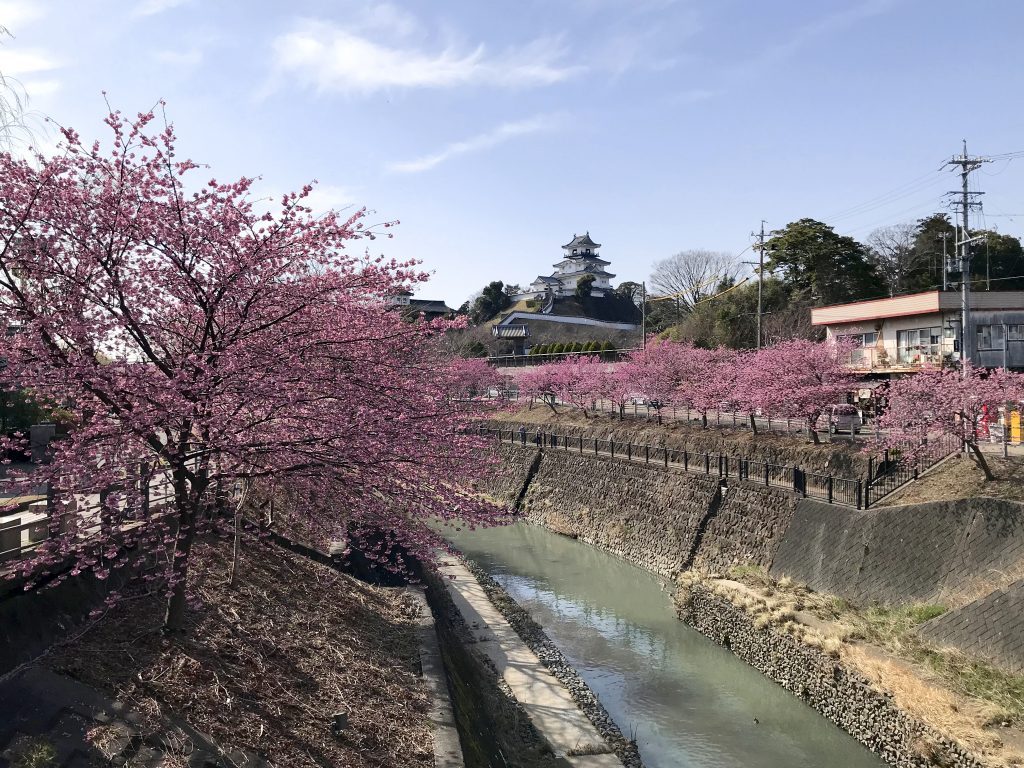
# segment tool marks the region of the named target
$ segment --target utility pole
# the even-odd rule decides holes
[[[972,358],[973,340],[971,325],[970,294],[971,289],[970,250],[971,243],[981,238],[971,238],[969,234],[969,211],[971,207],[980,207],[980,202],[973,201],[972,196],[984,194],[969,189],[969,174],[990,160],[980,157],[972,157],[967,154],[966,140],[963,140],[963,153],[950,159],[945,165],[958,166],[961,179],[961,191],[949,194],[959,194],[962,219],[961,226],[961,236],[957,243],[960,250],[961,294],[961,362],[963,374],[966,378],[967,368]]]
[[[764,254],[765,226],[766,221],[761,219],[760,233],[752,232],[750,236],[759,238],[759,243],[756,247],[759,253],[758,268],[757,320],[756,327],[757,336],[755,348],[760,350],[762,342],[763,289]]]
[[[942,275],[943,291],[948,290],[948,279],[949,265],[947,253],[947,240],[950,235],[950,232],[944,232],[937,236],[937,238],[942,240],[942,246],[943,250],[942,255]]]

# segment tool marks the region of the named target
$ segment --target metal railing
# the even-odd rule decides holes
[[[961,442],[953,436],[945,435],[929,439],[924,451],[919,451],[915,462],[911,465],[902,460],[898,450],[886,450],[868,459],[868,477],[865,487],[865,505],[876,502],[906,484],[917,479],[920,474],[944,459],[960,450]]]
[[[537,365],[553,362],[570,357],[591,356],[597,356],[608,362],[619,360],[623,354],[639,350],[641,348],[624,348],[606,350],[550,353],[515,355],[499,355],[487,357],[488,362],[497,367],[521,367]]]
[[[174,498],[169,470],[160,470],[148,476],[148,481],[141,486],[139,517],[133,517],[134,512],[118,513],[106,510],[105,501],[108,493],[116,493],[122,485],[111,486],[103,493],[72,494],[74,502],[57,512],[53,493],[47,485],[35,486],[31,493],[18,496],[0,491],[0,505],[14,508],[10,512],[0,513],[0,569],[6,563],[29,555],[44,542],[53,537],[71,535],[80,540],[87,540],[101,533],[106,517],[121,515],[121,523],[147,519]],[[142,480],[138,477],[126,478],[125,482],[138,483]]]
[[[503,429],[479,425],[478,434],[495,437],[501,442],[525,446],[529,445],[646,464],[653,464],[686,472],[792,490],[803,497],[858,508],[866,508],[868,503],[864,480],[840,477],[805,470],[798,466],[778,464],[719,453],[695,451],[652,445],[544,431],[533,431],[522,428]]]

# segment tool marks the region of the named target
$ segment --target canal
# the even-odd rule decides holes
[[[472,531],[447,529],[444,534],[469,557],[478,563],[534,617],[598,696],[625,735],[634,734],[647,768],[819,768],[830,766],[877,768],[885,763],[801,701],[675,618],[670,592],[658,577],[594,548],[536,526],[518,525]]]

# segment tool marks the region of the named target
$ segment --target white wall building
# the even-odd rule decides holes
[[[858,345],[851,358],[851,367],[858,372],[876,374],[912,372],[925,365],[937,366],[959,360],[961,353],[961,296],[954,292],[931,291],[915,294],[829,306],[812,309],[812,325],[825,326],[828,339],[841,338],[851,339]],[[992,368],[1003,366],[1005,351],[1007,367],[1024,369],[1024,291],[973,291],[971,295],[971,360],[973,364]]]

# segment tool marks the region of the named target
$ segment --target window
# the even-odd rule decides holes
[[[858,347],[876,347],[878,334],[874,332],[860,334],[844,334],[837,337],[839,341],[844,341],[849,342]]]
[[[1007,337],[1009,341],[1019,341],[1024,340],[1024,325],[1016,324],[1009,324],[1006,326],[1007,330]]]
[[[1001,324],[994,324],[990,325],[979,325],[977,328],[977,341],[979,350],[990,349],[1002,350],[1004,343],[1004,326]]]
[[[898,358],[899,362],[910,364],[921,364],[927,362],[938,362],[942,352],[943,327],[936,327],[898,331],[897,336]]]

